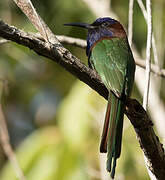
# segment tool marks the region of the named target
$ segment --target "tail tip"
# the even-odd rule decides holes
[[[107,148],[106,148],[102,146],[100,146],[100,153],[107,153]]]
[[[107,170],[110,174],[110,175],[113,180],[115,175],[116,164],[117,158],[114,158],[113,161],[113,166],[111,171],[111,167],[112,159],[111,159],[110,163],[107,163]]]

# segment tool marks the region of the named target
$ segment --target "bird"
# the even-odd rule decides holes
[[[121,152],[122,139],[123,123],[124,116],[125,104],[126,99],[130,97],[132,90],[134,81],[135,67],[135,63],[134,59],[128,40],[127,35],[123,27],[120,22],[116,20],[109,17],[103,17],[95,20],[92,24],[78,22],[63,24],[69,26],[74,26],[84,28],[88,30],[87,37],[87,41],[86,54],[88,58],[88,64],[90,68],[95,69],[104,84],[108,90],[109,93],[107,106],[103,128],[101,139],[100,148],[100,153],[107,153],[107,157],[106,168],[109,173],[110,171],[111,178],[114,179],[117,160],[120,156]]]

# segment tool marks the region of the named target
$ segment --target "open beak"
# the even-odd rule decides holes
[[[78,23],[68,23],[63,25],[68,26],[74,26],[83,28],[88,29],[94,29],[97,27],[90,24],[84,23],[80,23],[76,22]]]

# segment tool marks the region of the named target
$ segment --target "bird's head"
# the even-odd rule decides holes
[[[125,31],[123,27],[118,21],[108,17],[103,17],[105,18],[99,18],[91,24],[85,23],[71,23],[65,24],[63,25],[71,26],[75,26],[85,28],[88,30],[87,41],[87,46],[86,51],[88,58],[90,54],[90,52],[92,48],[97,42],[102,40],[103,39],[119,38],[126,37],[126,35]]]

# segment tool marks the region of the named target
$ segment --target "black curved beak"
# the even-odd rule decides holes
[[[81,23],[78,22],[74,23],[67,23],[63,25],[68,26],[74,26],[83,28],[88,29],[95,29],[96,27],[90,24],[86,23]]]

